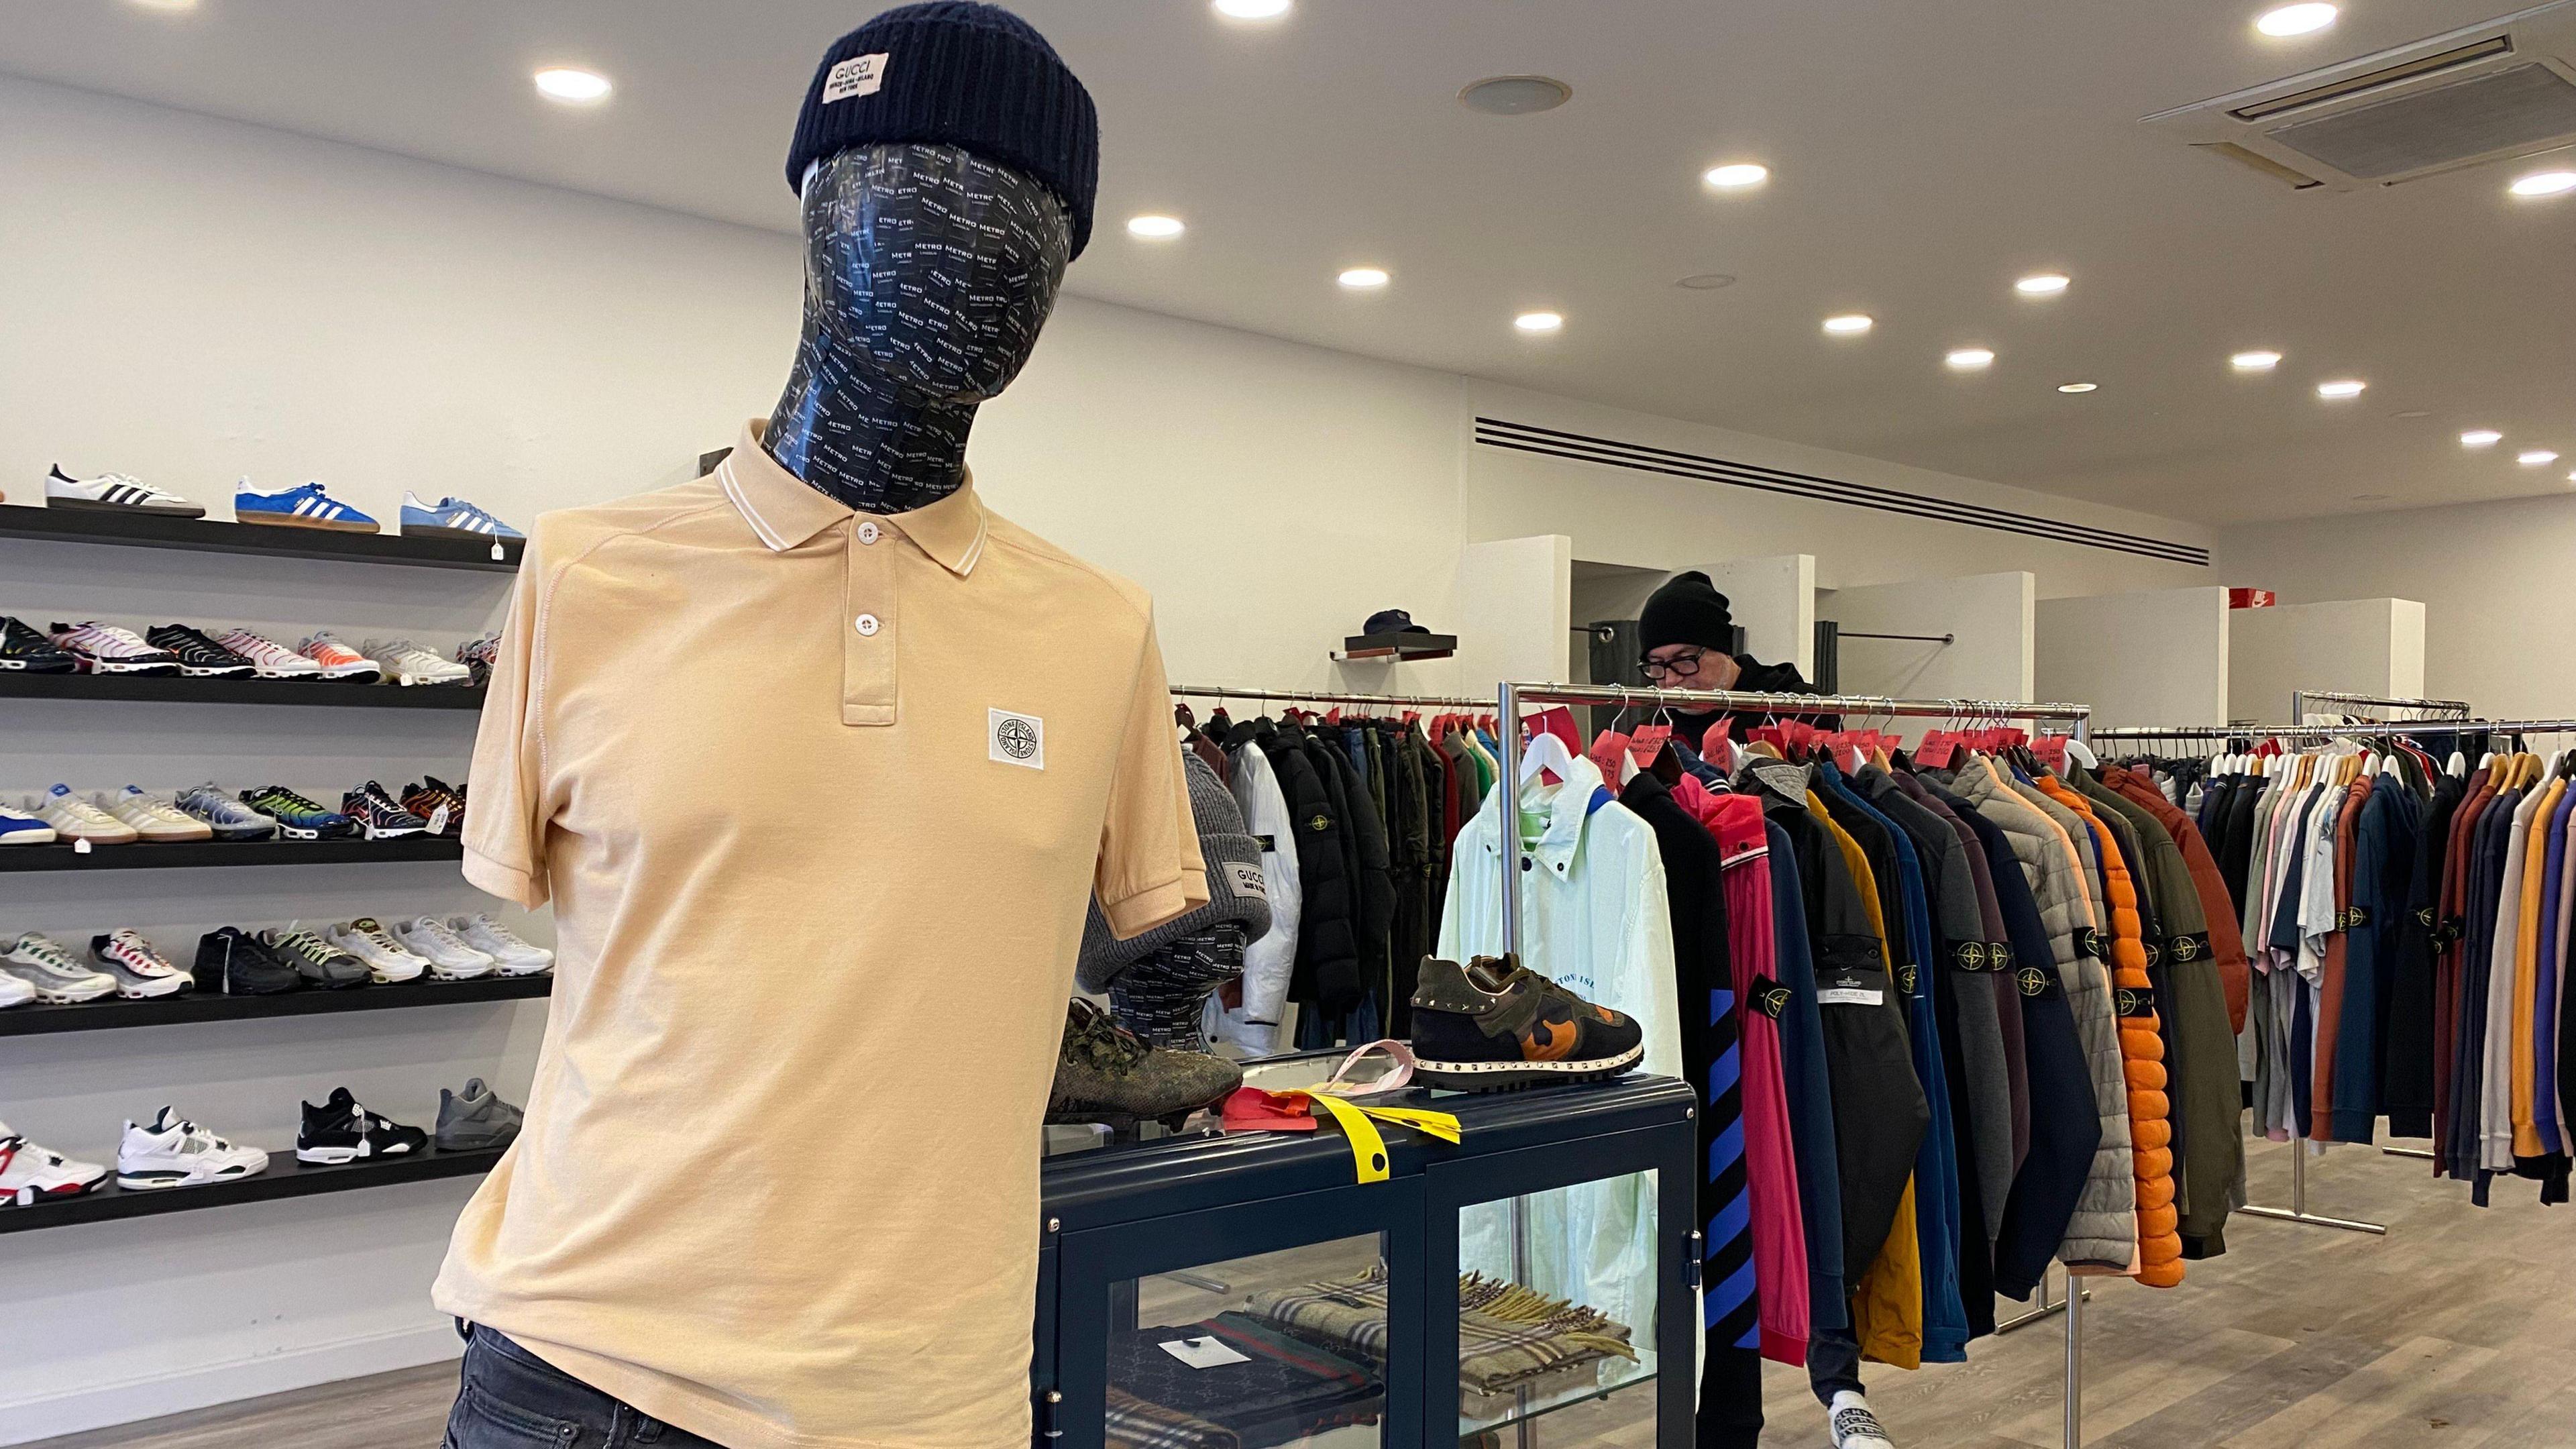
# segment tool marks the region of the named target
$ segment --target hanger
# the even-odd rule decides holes
[[[1545,783],[1558,783],[1567,777],[1572,767],[1572,755],[1562,739],[1551,731],[1542,729],[1535,732],[1525,747],[1520,763],[1518,785],[1525,788],[1544,770],[1550,777]]]

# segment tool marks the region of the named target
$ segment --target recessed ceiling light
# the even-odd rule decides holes
[[[2541,449],[2523,451],[2517,455],[2517,462],[2525,466],[2541,466],[2557,461],[2560,455],[2556,451]]]
[[[1338,284],[1347,289],[1364,290],[1386,287],[1390,280],[1390,274],[1383,269],[1372,267],[1357,267],[1344,270],[1337,277]]]
[[[1717,166],[1704,173],[1703,180],[1709,186],[1722,189],[1743,189],[1765,182],[1770,174],[1766,166],[1750,163],[1736,163]]]
[[[131,0],[141,8],[170,13],[192,11],[198,8],[199,0]]]
[[[2558,170],[2534,173],[2517,179],[2509,188],[2512,195],[2523,197],[2536,197],[2557,195],[2576,190],[2576,171]]]
[[[1523,313],[1515,318],[1514,324],[1517,329],[1525,333],[1536,334],[1550,333],[1560,330],[1564,320],[1559,313],[1545,311]]]
[[[2250,372],[2270,371],[2281,361],[2281,354],[2275,351],[2263,350],[2238,352],[2230,357],[2231,368],[2239,371]]]
[[[2330,3],[2298,3],[2277,8],[2264,13],[2255,21],[2257,29],[2268,36],[2287,37],[2313,33],[2331,26],[2338,16],[2338,6]]]
[[[1994,359],[1994,354],[1991,350],[1982,348],[1963,348],[1952,350],[1945,355],[1945,364],[1955,370],[1978,370],[1988,367]]]
[[[1293,0],[1212,0],[1212,8],[1222,15],[1236,20],[1270,20],[1282,17],[1292,8]]]
[[[2046,296],[2063,292],[2070,285],[2070,279],[2062,274],[2047,273],[2027,276],[2015,281],[2015,291],[2028,296]]]
[[[2392,495],[2384,493],[2363,493],[2353,495],[2353,501],[2369,502],[2388,501]]]
[[[2433,416],[2428,410],[2412,409],[2391,413],[2391,417],[2402,420],[2419,420]]]
[[[606,77],[583,69],[564,67],[555,67],[538,70],[533,77],[537,89],[548,99],[567,104],[590,104],[603,100],[611,93],[612,85]]]
[[[1732,274],[1706,273],[1687,276],[1678,280],[1675,285],[1689,290],[1714,290],[1733,285],[1738,279]]]
[[[2496,430],[2479,429],[2462,432],[2459,436],[2459,441],[2463,446],[2471,448],[2484,448],[2501,441],[2502,434]]]
[[[2348,399],[2360,395],[2366,388],[2366,382],[2359,380],[2336,380],[2319,384],[2316,390],[2318,397],[2326,399]]]
[[[1146,214],[1133,217],[1126,224],[1127,231],[1133,236],[1144,239],[1160,240],[1176,238],[1185,231],[1185,224],[1177,218],[1158,214]]]
[[[2075,382],[2059,385],[2057,389],[2060,393],[2075,394],[2088,393],[2097,390],[2098,384],[2091,382]]]
[[[1868,332],[1874,325],[1874,319],[1866,314],[1842,314],[1825,318],[1822,325],[1824,331],[1838,335],[1855,335]]]
[[[1471,83],[1459,92],[1458,100],[1470,109],[1497,115],[1519,115],[1547,111],[1562,105],[1571,97],[1571,86],[1554,78],[1532,75],[1490,77]]]

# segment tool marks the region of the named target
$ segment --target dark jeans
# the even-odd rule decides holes
[[[1817,1330],[1809,1336],[1808,1367],[1812,1388],[1820,1403],[1830,1407],[1834,1394],[1841,1391],[1864,1392],[1860,1375],[1861,1351],[1850,1329]],[[460,1446],[460,1449],[479,1449],[479,1446]]]
[[[558,1370],[502,1334],[481,1326],[459,1327],[467,1341],[458,1394],[448,1422],[443,1449],[641,1449],[723,1449],[710,1441],[662,1423]]]

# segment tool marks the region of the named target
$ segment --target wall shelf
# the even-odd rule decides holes
[[[479,711],[486,691],[482,686],[362,684],[251,678],[195,678],[180,676],[0,673],[0,698],[335,707],[375,707]]]
[[[0,873],[437,861],[462,860],[462,845],[456,838],[416,835],[376,841],[361,840],[146,843],[98,846],[83,854],[68,844],[0,847]]]
[[[376,1159],[331,1167],[299,1164],[290,1147],[272,1148],[269,1168],[259,1176],[191,1188],[127,1191],[110,1184],[76,1199],[0,1209],[0,1235],[126,1218],[141,1217],[425,1181],[487,1174],[503,1155],[498,1151],[443,1153],[430,1149],[423,1156]]]
[[[197,552],[389,564],[506,573],[516,572],[524,541],[500,539],[502,558],[492,558],[492,542],[385,533],[365,534],[286,526],[213,521],[152,514],[21,506],[0,506],[0,538],[25,538],[108,545],[186,550]]]
[[[110,999],[74,1005],[34,1004],[0,1011],[0,1037],[24,1036],[227,1021],[417,1008],[544,998],[551,995],[552,972],[526,976],[493,976],[449,983],[429,980],[338,990],[304,990],[264,996],[215,994],[200,988],[176,996],[143,1000]]]

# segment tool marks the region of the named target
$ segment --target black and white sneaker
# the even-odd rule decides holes
[[[37,673],[67,673],[76,671],[77,662],[73,656],[24,621],[13,616],[0,616],[0,672]]]
[[[1864,1395],[1847,1390],[1836,1392],[1828,1409],[1829,1431],[1835,1449],[1894,1449],[1893,1443],[1870,1409]]]
[[[379,782],[371,780],[345,794],[341,813],[357,823],[366,839],[375,840],[418,834],[428,830],[428,821],[397,803]]]
[[[202,518],[206,510],[202,506],[141,481],[130,475],[111,473],[85,480],[73,478],[56,465],[50,469],[46,482],[46,505],[53,508],[152,513],[175,517]]]
[[[345,1087],[339,1087],[322,1106],[304,1102],[295,1155],[300,1162],[319,1164],[343,1164],[363,1159],[422,1154],[430,1139],[422,1129],[406,1126],[365,1109]]]
[[[189,677],[249,676],[256,670],[252,661],[221,645],[192,627],[173,623],[153,627],[144,632],[146,642],[175,656],[179,662],[181,675]]]
[[[180,661],[169,652],[148,644],[142,637],[120,626],[91,621],[75,625],[57,621],[51,630],[54,644],[74,659],[79,671],[94,674],[116,673],[174,675],[180,673]]]

